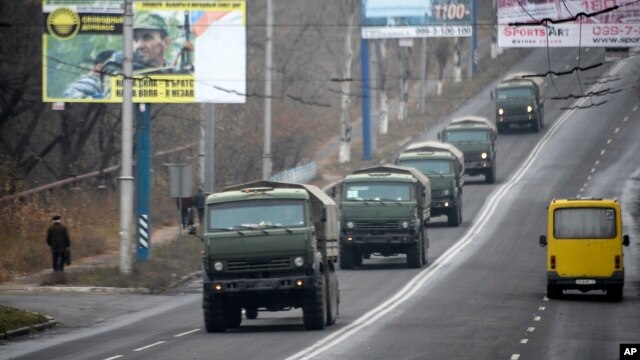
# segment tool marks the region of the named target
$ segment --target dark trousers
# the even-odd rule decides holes
[[[53,270],[57,272],[58,271],[62,271],[64,270],[65,258],[65,254],[64,250],[62,251],[53,251],[52,254]]]
[[[198,214],[198,218],[200,226],[201,225],[203,224],[204,208],[197,208]]]

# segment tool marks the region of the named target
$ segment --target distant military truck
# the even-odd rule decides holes
[[[259,311],[280,311],[295,308],[302,308],[305,329],[316,330],[334,324],[338,316],[339,296],[338,281],[335,271],[339,249],[339,218],[337,204],[326,194],[316,186],[266,181],[256,182],[229,187],[207,197],[204,233],[203,280],[203,302],[204,322],[207,332],[222,332],[229,328],[237,328],[241,325],[243,308],[248,319],[256,319]]]
[[[496,126],[499,133],[502,133],[513,125],[515,126],[530,125],[533,132],[539,132],[544,125],[544,101],[542,81],[541,78],[525,77],[528,74],[514,74],[509,76],[498,85],[495,90],[495,96],[492,91],[492,97],[495,101],[496,117]]]
[[[458,226],[462,220],[462,191],[464,183],[463,177],[465,170],[463,153],[453,145],[447,143],[432,141],[426,141],[409,145],[398,157],[396,163],[404,167],[412,167],[417,169],[429,178],[431,186],[431,205],[430,212],[432,217],[446,215],[448,226]]]
[[[363,258],[369,258],[371,254],[390,256],[403,253],[407,255],[407,263],[410,268],[419,268],[427,263],[428,239],[425,224],[430,216],[430,196],[431,192],[429,179],[416,169],[389,165],[382,165],[357,170],[346,176],[341,185],[340,207],[341,211],[340,264],[341,269],[349,269],[362,264]]]
[[[483,117],[471,116],[466,116],[452,121],[438,136],[443,141],[452,144],[464,153],[465,170],[465,174],[472,176],[479,175],[484,175],[486,183],[495,183],[496,177],[496,146],[497,134],[496,127],[487,119]]]

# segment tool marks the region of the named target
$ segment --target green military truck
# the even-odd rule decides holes
[[[544,102],[542,78],[524,77],[528,74],[521,73],[511,75],[501,82],[491,94],[493,100],[495,100],[496,122],[497,132],[502,133],[512,126],[518,126],[527,125],[531,127],[532,131],[537,133],[544,125]]]
[[[339,297],[338,280],[335,271],[339,249],[339,217],[337,204],[320,189],[311,185],[264,181],[258,181],[226,188],[220,192],[207,196],[205,212],[203,270],[203,302],[204,322],[207,332],[220,332],[241,326],[243,308],[247,319],[255,319],[260,311],[280,311],[295,308],[302,308],[305,329],[318,330],[335,323],[338,315]]]
[[[340,200],[341,220],[340,247],[340,268],[351,269],[362,264],[363,258],[369,258],[371,254],[390,256],[403,253],[407,255],[407,263],[410,268],[419,268],[427,263],[428,239],[425,225],[430,216],[430,196],[431,192],[429,179],[416,169],[389,165],[381,165],[354,171],[341,182]]]
[[[462,190],[464,183],[463,176],[465,172],[464,155],[460,150],[453,145],[447,143],[432,141],[425,141],[409,145],[397,158],[396,163],[401,166],[416,168],[430,179],[431,187],[431,201],[430,212],[432,217],[446,215],[448,226],[458,226],[462,220]]]
[[[467,116],[453,120],[437,137],[443,141],[454,145],[464,153],[465,170],[465,174],[470,176],[485,175],[485,183],[495,183],[496,177],[496,146],[497,134],[496,127],[487,119],[483,117],[473,116]]]

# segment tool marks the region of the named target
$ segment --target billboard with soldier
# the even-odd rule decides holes
[[[134,4],[133,55],[134,81],[134,103],[189,103],[193,102],[244,103],[246,60],[245,0],[214,0],[173,2],[169,1],[147,1],[135,0]],[[122,102],[122,85],[124,0],[43,0],[44,23],[43,50],[43,101],[48,102]]]

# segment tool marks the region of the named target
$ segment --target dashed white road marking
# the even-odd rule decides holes
[[[520,342],[522,344],[527,344],[529,340],[530,339],[521,339]]]
[[[612,139],[608,139],[607,142],[607,144],[610,144],[612,141]]]
[[[593,178],[592,177],[590,174],[587,178],[588,182],[589,181]]]
[[[632,108],[632,112],[633,110],[634,112],[638,110],[638,105],[636,105]]]
[[[520,354],[513,354],[510,359],[511,360],[519,360],[520,356]]]
[[[605,154],[605,149],[602,149],[600,153],[601,156]]]
[[[627,122],[629,118],[628,116],[625,116],[623,120],[623,122]]]
[[[535,331],[535,327],[528,327],[527,330],[527,332],[533,332]]]
[[[120,358],[124,356],[125,355],[118,355],[104,359],[105,360],[112,360]]]
[[[598,160],[596,160],[595,163],[596,167],[598,165],[600,161]]]
[[[534,322],[535,321],[537,322],[541,320],[541,316],[535,316],[534,318]]]
[[[167,341],[159,341],[157,342],[152,344],[139,348],[132,350],[136,352],[144,350],[164,343]]]
[[[618,128],[617,126],[614,131],[614,133],[618,133],[620,130],[619,126]]]
[[[596,169],[594,168],[592,168],[591,171],[591,173],[595,173]]]
[[[179,334],[173,336],[175,337],[179,337],[190,334],[195,332],[200,331],[200,328],[196,329],[195,329]]]
[[[545,306],[541,306],[537,309],[540,311],[543,311],[547,308]]]
[[[544,302],[548,302],[549,300],[550,299],[546,296],[544,296],[543,299]]]

